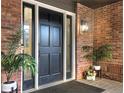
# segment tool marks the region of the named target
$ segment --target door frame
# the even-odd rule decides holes
[[[22,88],[21,91],[21,93],[25,92],[26,93],[33,90],[36,90],[52,86],[66,82],[71,81],[69,80],[74,80],[75,78],[75,66],[76,68],[75,59],[75,32],[76,34],[75,29],[76,20],[75,17],[75,13],[70,12],[56,7],[46,4],[44,4],[44,3],[33,0],[22,0],[22,6],[21,4],[22,8],[21,8],[23,11],[23,2],[27,3],[32,4],[35,6],[35,52],[36,68],[37,72],[38,72],[38,64],[39,56],[38,58],[39,52],[38,53],[39,49],[38,42],[39,34],[38,36],[39,28],[39,7],[45,8],[51,10],[58,12],[63,14],[63,80],[61,81],[56,82],[43,85],[42,84],[39,88],[38,83],[38,73],[36,73],[35,74],[35,85],[33,86],[36,86],[32,89],[25,91],[24,92]],[[66,23],[67,15],[71,16],[72,18],[72,60],[71,58],[72,62],[72,78],[68,79],[66,79],[66,33],[65,33],[67,29],[66,27]],[[23,74],[20,75],[22,75],[21,78],[21,87],[23,84]],[[23,24],[22,16],[21,18],[21,23],[23,26],[22,22]],[[22,11],[21,11],[22,13],[21,14],[24,12]],[[22,40],[20,41],[23,41],[23,37]]]

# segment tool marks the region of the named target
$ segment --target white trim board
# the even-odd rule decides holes
[[[24,2],[36,5],[36,4],[41,7],[51,10],[61,13],[71,15],[75,15],[75,13],[64,10],[65,9],[58,8],[54,6],[49,5],[44,3],[33,0],[21,0]]]
[[[39,79],[38,74],[38,69],[39,59],[38,54],[39,56],[39,45],[38,47],[39,43],[38,45],[39,40],[38,42],[39,34],[38,36],[39,28],[39,24],[38,26],[39,22],[39,15],[38,17],[39,13],[39,8],[37,4],[35,6],[35,27],[36,25],[35,30],[35,56],[36,60],[35,58],[36,62],[36,70],[37,72],[35,74],[35,88],[38,89],[38,79],[39,81],[38,77]]]
[[[58,12],[63,14],[63,28],[64,38],[63,49],[64,47],[63,53],[64,51],[63,56],[63,73],[64,77],[63,75],[63,80],[52,83],[47,84],[40,86],[38,84],[38,73],[36,73],[35,76],[35,88],[28,90],[25,91],[21,90],[21,93],[28,93],[29,90],[29,92],[31,91],[45,88],[59,84],[72,80],[76,79],[75,78],[75,13],[70,12],[56,7],[49,5],[33,0],[22,0],[22,2],[29,3],[29,4],[33,4],[35,7],[35,31],[36,29],[35,34],[35,41],[36,39],[35,46],[35,55],[37,66],[36,64],[37,72],[38,72],[38,50],[39,52],[38,48],[39,50],[38,43],[38,38],[39,24],[38,26],[39,22],[39,7],[41,7],[51,10]],[[66,16],[68,15],[72,16],[72,78],[70,79],[66,79],[66,29],[67,31],[66,26],[66,18],[67,20]]]
[[[76,76],[74,75],[76,75],[75,72],[76,74],[75,70],[76,72],[75,68],[76,70],[75,66],[76,68],[75,57],[75,32],[76,34],[75,29],[76,20],[75,16],[72,16],[72,77],[74,80]]]
[[[64,33],[63,38],[63,42],[64,40],[63,47],[63,80],[66,81],[66,29],[67,31],[66,24],[67,24],[66,21],[67,18],[65,17],[68,15],[64,14],[63,15],[63,35]]]

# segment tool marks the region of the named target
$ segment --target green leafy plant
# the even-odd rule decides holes
[[[106,45],[103,45],[97,48],[93,48],[93,51],[88,53],[85,55],[83,57],[89,60],[92,60],[93,61],[95,65],[99,65],[99,61],[112,59],[112,46],[108,44],[104,44]]]
[[[9,42],[8,43],[8,48],[7,46],[8,52],[6,54],[2,52],[1,53],[1,64],[4,71],[6,75],[7,81],[8,84],[13,74],[14,73],[22,66],[24,70],[27,69],[29,69],[32,73],[32,75],[34,75],[36,70],[35,69],[35,64],[36,66],[35,59],[33,57],[27,54],[19,53],[21,54],[16,54],[17,49],[19,48],[19,44],[21,39],[21,30],[18,31],[14,34],[12,35]]]
[[[91,48],[91,46],[82,46],[83,51],[88,52],[89,52],[89,51]]]
[[[87,71],[86,70],[86,75],[89,76],[94,76],[94,71],[92,66],[91,65]]]

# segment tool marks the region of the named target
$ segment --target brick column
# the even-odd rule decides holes
[[[2,51],[6,53],[7,51],[7,42],[8,42],[11,35],[13,33],[19,29],[21,25],[21,0],[1,0],[1,4],[2,2],[1,7],[2,5],[1,10],[1,51]],[[20,92],[21,84],[21,73],[20,71],[18,72],[13,75],[14,77],[13,76],[12,80],[16,80],[18,82],[19,90]],[[3,83],[6,79],[6,77],[3,71],[2,72],[2,77],[1,75],[2,81]]]
[[[93,37],[94,25],[93,27],[94,23],[94,10],[85,6],[80,4],[79,2],[77,5],[77,36],[76,40],[77,38],[76,42],[77,40],[76,47],[77,50],[76,51],[77,56],[76,54],[77,58],[77,66],[76,64],[77,68],[76,66],[77,73],[76,78],[78,79],[82,79],[83,77],[83,72],[89,68],[89,66],[93,63],[89,61],[88,60],[83,58],[84,52],[82,50],[82,46],[88,45],[89,46],[93,46]],[[88,23],[88,28],[89,26],[88,32],[85,32],[81,33],[80,28],[80,21],[82,20],[87,21]]]

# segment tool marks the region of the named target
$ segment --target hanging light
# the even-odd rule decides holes
[[[81,20],[80,27],[80,31],[83,32],[87,32],[89,28],[88,29],[88,25],[87,21]]]

